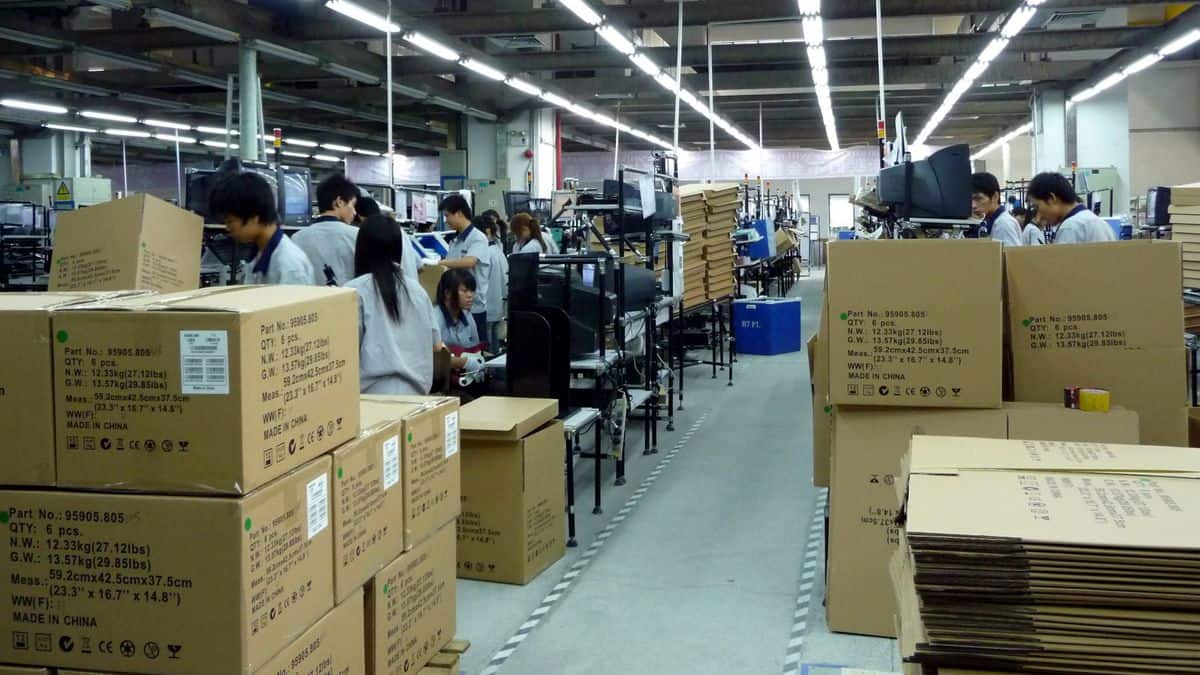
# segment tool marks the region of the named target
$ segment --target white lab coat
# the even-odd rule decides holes
[[[287,236],[280,229],[277,235],[278,239],[273,249],[262,251],[253,260],[246,264],[244,278],[251,284],[288,285],[311,285],[313,277],[312,265],[304,252]]]
[[[1088,209],[1082,209],[1066,219],[1059,225],[1055,238],[1055,244],[1070,244],[1104,242],[1117,241],[1116,235],[1109,224],[1098,216]]]
[[[433,374],[433,349],[440,336],[434,323],[428,296],[420,285],[401,271],[396,280],[400,321],[394,321],[388,313],[372,277],[365,275],[348,281],[344,286],[357,290],[359,297],[360,372],[360,388],[362,393],[389,395],[427,395],[431,389]]]
[[[1037,246],[1046,244],[1044,232],[1039,227],[1032,223],[1030,223],[1025,226],[1023,234],[1025,246]]]
[[[1004,246],[1017,247],[1024,245],[1024,240],[1019,222],[1007,210],[1003,210],[995,219],[992,223],[990,236],[991,240],[1000,241]]]
[[[304,252],[308,256],[314,271],[313,284],[321,286],[328,285],[329,277],[326,272],[327,266],[336,286],[344,286],[355,277],[355,251],[358,233],[358,228],[347,224],[335,218],[324,217],[319,219],[293,235],[293,240]]]

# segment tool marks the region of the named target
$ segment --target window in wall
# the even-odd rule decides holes
[[[807,194],[797,195],[797,202],[796,207],[800,213],[811,213],[811,202],[810,195]]]
[[[829,210],[830,218],[829,223],[830,229],[853,229],[854,225],[854,208],[850,202],[850,196],[846,194],[832,194],[828,196],[829,202]]]

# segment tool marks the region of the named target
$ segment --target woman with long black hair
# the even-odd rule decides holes
[[[355,252],[355,278],[345,285],[358,291],[360,299],[360,373],[362,393],[394,395],[426,395],[432,386],[434,352],[438,339],[432,316],[432,307],[427,294],[416,280],[402,272],[403,257],[414,253],[405,249],[405,240],[400,225],[389,216],[377,215],[367,218],[361,225]]]

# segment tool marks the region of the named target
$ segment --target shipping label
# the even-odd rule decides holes
[[[1052,314],[1025,317],[1021,321],[1021,330],[1025,335],[1018,334],[1017,343],[1032,351],[1111,349],[1125,349],[1131,347],[1122,322],[1106,313],[1082,313]]]
[[[867,399],[884,397],[929,399],[931,405],[961,398],[964,393],[962,387],[945,383],[946,378],[977,354],[969,342],[958,342],[940,326],[940,321],[921,309],[875,310],[849,309],[838,314],[845,336],[845,356],[847,384],[847,396]],[[912,375],[917,368],[925,375],[927,381],[921,381]],[[837,348],[836,339],[830,349]]]
[[[363,556],[368,554],[391,534],[393,525],[389,517],[375,519],[376,515],[387,506],[387,491],[379,482],[380,465],[369,459],[360,469],[351,471],[338,467],[338,501],[337,508],[339,529],[335,529],[339,551],[338,564],[343,567],[347,567]],[[384,442],[383,463],[388,462],[388,440]],[[387,470],[386,465],[382,471],[386,476]]]

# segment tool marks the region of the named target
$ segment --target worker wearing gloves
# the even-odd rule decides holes
[[[469,271],[461,269],[449,269],[442,275],[437,288],[437,306],[433,312],[441,344],[452,353],[451,365],[453,369],[474,373],[483,368],[484,361],[482,356],[483,346],[476,324],[469,313],[469,309],[477,295],[477,281]]]
[[[1103,242],[1116,241],[1116,236],[1109,224],[1081,203],[1071,183],[1059,173],[1046,172],[1037,175],[1028,185],[1029,198],[1046,225],[1058,225],[1053,243],[1062,244]]]
[[[314,269],[313,284],[335,286],[344,285],[355,276],[355,253],[358,230],[354,225],[357,215],[356,208],[359,192],[357,186],[340,173],[328,178],[319,184],[316,191],[318,207],[321,213],[312,223],[294,236],[295,242],[307,255]]]
[[[355,247],[355,277],[346,283],[346,287],[355,289],[359,295],[360,387],[362,393],[390,395],[427,395],[432,387],[435,348],[439,338],[431,314],[428,296],[422,287],[402,271],[402,258],[412,253],[407,249],[400,225],[387,215],[370,216],[362,225]]]
[[[239,243],[256,245],[257,252],[248,269],[243,271],[243,277],[249,284],[311,285],[313,278],[313,268],[304,252],[287,236],[279,225],[275,191],[263,177],[252,171],[229,174],[218,182],[209,197],[210,209],[215,217],[224,223],[230,236]]]
[[[456,232],[457,236],[442,264],[447,268],[468,271],[472,274],[478,289],[473,298],[473,304],[466,308],[474,319],[479,337],[485,338],[487,334],[487,304],[491,267],[491,258],[487,236],[483,232],[483,223],[481,218],[478,222],[478,227],[473,221],[472,211],[465,198],[456,193],[444,198],[439,207],[448,226]]]
[[[1018,247],[1023,245],[1024,241],[1021,224],[1010,214],[1002,203],[998,179],[990,173],[983,172],[972,175],[972,208],[975,217],[982,218],[991,238],[1007,246]]]

